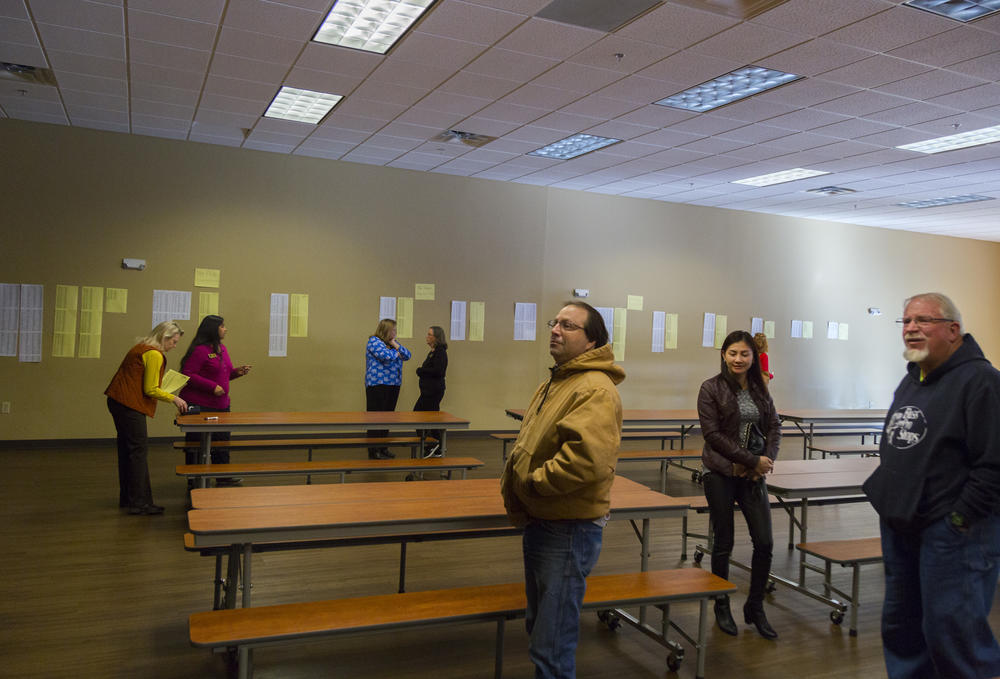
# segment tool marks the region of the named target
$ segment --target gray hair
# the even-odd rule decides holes
[[[960,332],[964,332],[961,314],[954,302],[947,296],[941,293],[933,292],[921,293],[910,297],[905,300],[903,306],[904,311],[912,301],[919,300],[927,300],[937,304],[943,317],[950,319],[958,323],[960,327]]]

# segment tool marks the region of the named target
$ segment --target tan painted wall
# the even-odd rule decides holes
[[[0,401],[12,401],[12,414],[0,416],[0,440],[110,437],[114,431],[101,394],[124,353],[151,324],[152,289],[192,290],[195,266],[222,270],[221,310],[230,332],[226,343],[235,361],[254,364],[252,375],[233,386],[234,408],[246,410],[363,410],[363,345],[377,322],[379,295],[412,296],[414,283],[436,283],[436,301],[414,303],[414,339],[403,341],[415,354],[405,369],[399,409],[409,409],[418,395],[414,370],[427,352],[422,339],[427,324],[447,326],[451,299],[486,302],[486,342],[452,342],[445,410],[470,418],[474,429],[512,429],[502,408],[523,406],[549,365],[544,325],[534,343],[512,341],[514,301],[538,301],[540,321],[550,317],[575,286],[589,288],[594,305],[624,307],[626,294],[644,295],[645,311],[628,313],[627,378],[621,389],[626,407],[692,407],[699,383],[718,369],[718,352],[700,347],[702,313],[728,314],[730,330],[748,326],[751,314],[776,321],[778,336],[771,344],[775,399],[783,407],[885,407],[903,367],[895,320],[901,299],[912,292],[938,288],[952,294],[989,356],[1000,352],[997,275],[1000,245],[986,243],[367,166],[4,120],[0,124],[4,242],[0,249],[0,282],[45,284],[43,359],[38,365],[0,357]],[[128,288],[128,314],[105,314],[101,359],[52,358],[51,335],[56,284]],[[310,294],[309,338],[289,338],[287,359],[267,357],[268,301],[271,291]],[[680,349],[660,354],[650,353],[651,313],[653,309],[680,313]],[[814,320],[817,338],[807,342],[787,339],[791,318]],[[827,319],[850,323],[850,342],[823,340]],[[161,406],[150,435],[172,435],[172,408]],[[181,323],[190,334],[167,359],[175,369],[198,320]],[[144,272],[121,270],[123,256],[147,259]],[[880,306],[884,315],[872,320],[864,309]]]

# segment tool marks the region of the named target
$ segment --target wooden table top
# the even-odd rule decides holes
[[[835,460],[792,460],[775,462],[775,471],[766,478],[769,493],[782,497],[799,499],[813,497],[826,497],[840,495],[861,495],[862,485],[878,465],[880,460],[874,458],[856,458]]]
[[[498,478],[410,483],[386,482],[358,484],[321,484],[291,488],[282,486],[195,490],[191,498],[198,508],[188,512],[189,527],[194,536],[196,546],[212,546],[256,542],[377,535],[399,535],[421,532],[506,527],[510,525],[503,507]],[[611,496],[612,519],[625,519],[682,516],[688,506],[688,502],[668,497],[622,477],[616,477]]]
[[[369,428],[386,429],[468,429],[469,421],[445,412],[433,411],[368,412],[367,411],[345,412],[224,412],[190,415],[178,415],[174,420],[182,431],[238,431],[242,430],[321,431],[356,430]]]
[[[811,423],[834,422],[848,423],[855,422],[884,422],[888,411],[884,409],[778,409],[778,415],[780,419],[795,422]]]
[[[673,410],[657,409],[624,409],[623,414],[623,426],[655,426],[661,424],[693,424],[699,421],[698,412],[694,409],[677,409]],[[523,420],[525,409],[506,409],[505,413],[510,417],[516,420]]]

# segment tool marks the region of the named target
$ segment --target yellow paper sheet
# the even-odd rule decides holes
[[[469,308],[469,341],[475,341],[482,342],[484,338],[485,312],[485,302],[481,302],[471,301]]]
[[[716,315],[714,348],[721,349],[723,342],[728,334],[727,329],[728,317],[724,315]]]
[[[775,339],[775,322],[765,320],[763,324],[763,328],[765,336],[769,339]]]
[[[802,338],[813,338],[813,322],[802,320]]]
[[[176,394],[183,388],[190,378],[172,369],[168,369],[162,378],[161,389],[169,393]]]
[[[396,309],[397,337],[402,338],[413,338],[413,297],[397,297]]]
[[[677,349],[678,313],[667,313],[665,316],[664,339],[664,345],[665,349]]]
[[[289,294],[289,337],[308,337],[309,298],[309,294]]]
[[[627,295],[627,302],[626,309],[630,310],[643,311],[643,296],[639,295]]]
[[[128,290],[119,288],[105,288],[105,298],[104,309],[105,313],[127,313],[127,304]]]
[[[195,268],[194,287],[220,288],[221,271],[217,269]]]
[[[425,283],[417,283],[415,286],[415,292],[414,297],[416,300],[427,301],[434,301],[435,297],[435,284]]]
[[[209,315],[219,315],[219,293],[215,292],[199,292],[199,319]]]
[[[53,357],[73,357],[75,353],[75,344],[79,286],[56,285],[56,296],[53,343],[52,352]]]
[[[100,351],[102,332],[102,323],[104,295],[103,287],[97,287],[83,286],[81,292],[79,336],[78,358],[100,358]]]
[[[626,333],[627,329],[627,316],[625,308],[618,307],[614,308],[613,339],[612,345],[615,361],[621,361],[625,360]]]
[[[849,330],[848,328],[849,324],[845,323],[840,323],[838,327],[838,339],[845,341],[849,339]]]

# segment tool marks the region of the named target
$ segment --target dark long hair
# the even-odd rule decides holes
[[[604,320],[599,311],[587,303],[577,300],[566,301],[563,306],[574,306],[584,310],[587,314],[587,319],[584,328],[585,334],[588,340],[595,342],[595,348],[608,344],[609,336]]]
[[[439,326],[430,326],[429,329],[435,337],[435,345],[434,349],[440,348],[447,351],[448,346],[443,328]]]
[[[208,315],[203,318],[190,345],[182,359],[180,364],[182,371],[186,362],[196,347],[204,345],[211,345],[215,353],[220,353],[221,349],[221,341],[219,335],[219,328],[224,324],[224,320],[221,316],[215,315]]]
[[[752,390],[759,394],[766,393],[766,388],[761,374],[759,357],[757,348],[752,335],[744,330],[737,330],[728,334],[723,343],[720,354],[720,361],[721,365],[720,374],[735,392],[739,390],[740,386],[728,368],[725,359],[725,353],[730,346],[739,342],[744,342],[750,349],[754,360],[747,373],[748,382]]]

